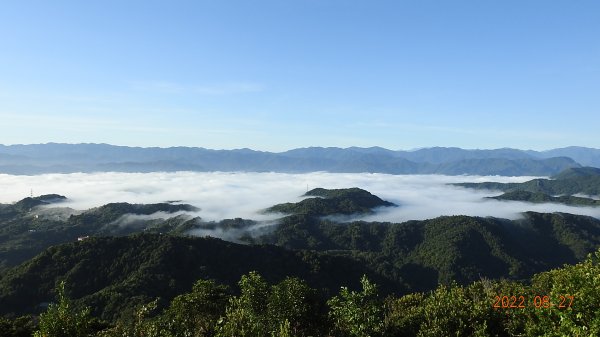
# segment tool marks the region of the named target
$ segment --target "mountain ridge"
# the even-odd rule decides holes
[[[569,167],[600,166],[600,149],[573,147],[544,151],[522,150],[506,148],[494,149],[464,149],[448,147],[433,147],[411,151],[386,149],[381,147],[362,148],[316,147],[299,148],[281,152],[271,152],[248,149],[218,150],[196,147],[134,147],[89,143],[78,144],[49,143],[24,145],[0,145],[0,173],[17,174],[65,173],[84,172],[115,172],[198,171],[239,171],[301,173],[320,171],[347,173],[359,173],[363,172],[397,174],[506,175],[552,176]]]

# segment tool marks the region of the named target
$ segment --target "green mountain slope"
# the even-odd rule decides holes
[[[521,220],[513,221],[502,219],[461,216],[448,216],[422,221],[410,221],[398,224],[370,222],[337,223],[304,214],[291,215],[282,219],[280,225],[271,233],[260,238],[258,242],[271,243],[291,249],[313,249],[341,256],[347,256],[364,262],[380,273],[401,283],[413,290],[429,290],[439,282],[448,283],[451,279],[463,283],[474,281],[482,277],[496,278],[503,277],[518,279],[528,278],[534,273],[557,267],[565,263],[574,263],[582,259],[585,255],[600,246],[600,220],[590,217],[558,213],[546,214],[527,212]]]
[[[507,192],[501,195],[493,197],[488,197],[488,199],[516,201],[523,201],[535,203],[558,203],[567,205],[584,206],[596,206],[600,205],[600,200],[588,198],[572,196],[562,196],[554,197],[544,193],[537,192],[537,193],[526,191],[517,190],[515,191]]]
[[[473,183],[458,183],[452,185],[478,189],[499,190],[504,192],[521,191],[525,191],[535,193],[544,193],[550,195],[571,195],[575,194],[596,195],[600,195],[600,169],[591,167],[584,167],[582,168],[570,168],[563,171],[551,179],[535,179],[522,183],[499,183],[495,182]]]
[[[577,168],[571,168],[567,169],[552,177],[553,179],[560,180],[579,178],[592,178],[600,176],[600,168],[594,167],[579,167]]]
[[[37,206],[47,205],[51,202],[66,200],[63,196],[50,195],[33,198],[26,198],[14,204],[8,205],[0,205],[0,272],[9,267],[14,266],[36,255],[46,248],[57,244],[75,241],[80,237],[96,235],[121,235],[148,230],[159,230],[165,227],[176,227],[185,222],[189,218],[155,219],[144,220],[144,215],[149,215],[159,212],[175,215],[176,212],[192,212],[198,209],[193,206],[184,204],[174,204],[164,203],[143,205],[139,204],[113,203],[78,214],[73,214],[74,210],[61,208],[45,209],[43,213]],[[128,215],[139,216],[130,221]]]
[[[180,212],[194,212],[194,206],[167,204],[139,205],[113,203],[59,220],[35,216],[36,207],[19,212],[4,204],[8,220],[0,222],[1,256],[7,262],[30,260],[9,269],[7,264],[0,276],[0,313],[40,312],[42,304],[52,299],[54,286],[61,280],[67,280],[69,294],[77,303],[90,305],[98,316],[111,320],[131,312],[136,305],[146,303],[158,296],[160,307],[177,295],[190,290],[195,280],[212,279],[233,287],[241,275],[257,269],[270,282],[277,282],[288,276],[298,276],[331,295],[342,285],[355,286],[363,273],[380,284],[383,293],[405,294],[409,292],[434,290],[440,284],[467,284],[482,278],[526,280],[536,273],[583,260],[587,254],[600,248],[600,220],[591,217],[560,213],[547,214],[527,212],[518,220],[460,216],[446,216],[428,220],[390,223],[356,221],[347,223],[334,222],[329,215],[372,212],[373,208],[393,205],[359,188],[333,190],[319,189],[310,190],[301,202],[276,205],[269,210],[287,213],[276,225],[270,224],[265,231],[248,233],[261,224],[252,220],[234,219],[208,223]],[[211,234],[216,230],[226,234],[232,239],[249,242],[254,245],[241,245],[210,238],[181,237],[191,231],[199,235]],[[161,211],[173,216],[169,219],[147,219],[143,217]],[[123,218],[135,213],[138,222],[125,224]],[[79,235],[93,235],[85,241],[76,241]],[[93,237],[101,235],[119,235],[119,237]],[[122,236],[134,232],[147,233]]]
[[[54,194],[49,194],[36,197],[28,197],[21,200],[13,204],[0,204],[0,221],[5,221],[10,219],[16,216],[22,215],[30,211],[37,206],[41,206],[59,203],[66,200],[65,196]]]
[[[70,299],[62,281],[57,288],[57,305],[50,306],[37,320],[26,317],[11,319],[0,317],[0,326],[3,336],[162,336],[166,337],[185,336],[256,336],[370,336],[387,337],[410,336],[527,336],[597,336],[600,332],[600,249],[581,262],[535,275],[525,282],[483,279],[464,286],[453,284],[449,286],[441,285],[431,292],[382,297],[376,283],[366,277],[361,278],[360,287],[342,287],[336,295],[325,295],[299,278],[288,278],[276,283],[253,271],[241,276],[234,295],[227,287],[213,281],[197,280],[191,290],[176,297],[167,305],[156,307],[159,301],[155,300],[137,307],[135,311],[127,313],[115,322],[101,323]]]
[[[16,265],[34,256],[46,248],[57,244],[71,242],[89,236],[126,235],[139,232],[185,234],[191,231],[196,235],[219,235],[215,232],[224,232],[229,240],[252,242],[252,236],[268,231],[268,227],[263,230],[258,222],[244,219],[227,219],[217,222],[206,222],[199,218],[193,218],[191,214],[199,209],[191,205],[165,203],[147,204],[111,203],[82,212],[62,208],[48,209],[43,212],[35,207],[66,199],[61,196],[49,195],[40,197],[24,199],[12,205],[0,205],[0,271]],[[365,213],[372,212],[372,208],[394,205],[360,189],[352,188],[336,190],[315,189],[307,193],[308,198],[296,204],[284,204],[271,207],[270,212],[296,212],[301,211],[316,215]],[[150,216],[161,212],[161,217]]]
[[[296,203],[287,203],[275,205],[267,209],[266,212],[275,212],[291,214],[307,214],[319,216],[339,214],[372,213],[373,208],[395,206],[394,204],[383,200],[367,191],[358,188],[338,189],[329,189],[317,188],[307,192],[304,196],[313,197],[308,198]]]
[[[355,261],[343,257],[329,256],[317,253],[289,251],[275,246],[254,246],[235,244],[217,239],[182,237],[154,234],[145,234],[123,237],[91,238],[82,242],[76,242],[52,247],[25,263],[9,271],[0,281],[0,314],[36,312],[40,303],[48,302],[52,299],[54,286],[60,280],[65,280],[69,285],[69,294],[80,302],[96,308],[95,314],[106,319],[112,319],[138,305],[159,297],[166,301],[179,294],[190,290],[193,282],[199,279],[213,279],[233,287],[243,274],[256,270],[272,282],[281,280],[287,276],[296,276],[307,280],[312,286],[336,291],[350,279],[357,281],[363,273],[371,275],[390,290],[400,289]]]

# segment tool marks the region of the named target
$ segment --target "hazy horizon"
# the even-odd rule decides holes
[[[600,121],[600,51],[597,41],[600,34],[599,3],[593,1],[559,2],[535,1],[467,2],[329,1],[209,1],[127,2],[111,0],[96,3],[69,0],[56,2],[12,2],[4,4],[0,16],[3,50],[0,56],[0,141],[12,144],[51,142],[79,143],[83,142],[123,144],[129,146],[197,146],[220,149],[249,148],[278,152],[308,146],[361,147],[380,146],[392,149],[410,149],[440,145],[465,148],[502,148],[551,149],[577,144],[600,148],[596,127]]]
[[[534,151],[541,152],[566,148],[577,148],[600,149],[600,147],[594,147],[582,145],[567,145],[562,147],[538,149],[534,148],[524,148],[503,146],[486,148],[482,147],[474,147],[470,148],[453,146],[438,145],[409,148],[389,148],[377,145],[367,146],[363,146],[349,145],[344,147],[323,145],[309,145],[301,147],[288,148],[277,151],[272,151],[265,149],[248,146],[235,148],[210,148],[199,145],[195,146],[191,145],[187,146],[182,145],[164,146],[134,146],[112,143],[78,142],[57,142],[47,141],[49,142],[31,143],[0,143],[0,146],[21,146],[44,145],[54,144],[59,145],[106,145],[120,147],[143,148],[159,148],[163,149],[174,148],[198,148],[210,150],[241,150],[248,149],[256,151],[280,153],[296,149],[317,148],[335,148],[344,149],[359,148],[363,149],[376,148],[380,148],[393,151],[400,151],[411,152],[425,149],[442,148],[453,148],[465,150],[492,150],[511,149],[525,151]]]

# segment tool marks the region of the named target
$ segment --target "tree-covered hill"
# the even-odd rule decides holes
[[[600,169],[591,167],[584,167],[580,168],[570,168],[563,171],[551,179],[535,179],[522,183],[499,183],[495,182],[473,183],[459,183],[453,185],[477,189],[497,190],[506,192],[521,191],[525,191],[535,193],[544,193],[552,196],[557,195],[572,195],[576,194],[595,195],[600,195]]]
[[[305,214],[297,214],[285,217],[273,232],[259,238],[257,242],[272,243],[291,249],[311,249],[349,257],[365,262],[379,273],[397,281],[414,290],[429,290],[439,282],[447,283],[453,280],[463,283],[475,281],[481,277],[524,279],[535,273],[557,267],[565,263],[575,263],[600,246],[600,220],[591,217],[559,213],[547,214],[526,212],[522,219],[513,221],[504,219],[457,216],[448,216],[422,221],[410,221],[402,223],[356,222],[346,223],[337,223]]]
[[[43,195],[35,197],[28,197],[21,200],[13,205],[14,209],[21,212],[25,212],[30,210],[35,207],[39,206],[48,205],[61,202],[66,200],[67,198],[64,196],[56,194],[50,194],[46,195]]]
[[[26,198],[14,204],[0,204],[0,272],[9,267],[14,266],[36,255],[46,248],[57,244],[75,241],[82,237],[97,235],[121,235],[148,230],[157,231],[164,228],[170,231],[189,220],[188,218],[154,219],[145,220],[143,216],[163,212],[168,215],[180,212],[192,212],[198,209],[192,205],[163,203],[155,204],[141,204],[113,203],[79,213],[67,208],[40,209],[36,206],[56,206],[61,204],[49,204],[58,201],[63,201],[66,197],[55,195],[49,195],[33,198]],[[133,220],[129,219],[129,215],[138,215]]]
[[[7,220],[15,216],[21,215],[30,211],[35,207],[59,203],[68,199],[62,195],[52,194],[34,197],[27,197],[13,204],[0,204],[0,221]]]
[[[108,336],[127,335],[136,323],[172,331],[176,320],[187,326],[202,321],[213,331],[199,336],[214,336],[218,329],[222,336],[238,336],[242,328],[247,336],[262,336],[291,328],[299,336],[350,336],[355,323],[359,330],[371,325],[371,336],[391,336],[440,335],[442,325],[463,336],[485,331],[495,336],[535,335],[535,321],[554,322],[558,319],[575,319],[574,326],[591,326],[589,322],[569,314],[561,318],[562,312],[549,312],[553,319],[529,310],[526,319],[520,320],[513,314],[514,326],[491,308],[495,291],[521,291],[535,297],[535,293],[584,288],[588,297],[590,280],[583,279],[577,286],[562,273],[534,277],[532,289],[516,281],[528,281],[535,274],[584,260],[587,254],[600,249],[600,220],[592,217],[560,213],[525,213],[517,220],[463,216],[445,216],[427,220],[390,223],[356,221],[340,224],[333,215],[370,213],[374,208],[394,205],[358,188],[331,190],[319,188],[307,192],[303,201],[272,206],[269,211],[287,214],[274,222],[265,223],[239,218],[210,223],[193,216],[197,208],[191,205],[166,203],[145,205],[115,203],[58,218],[42,213],[35,203],[62,199],[47,197],[0,207],[0,257],[4,267],[0,271],[0,314],[40,313],[55,296],[54,290],[61,281],[66,281],[66,295],[74,299],[73,308],[89,305],[93,314],[109,323],[98,326]],[[374,288],[363,278],[363,293],[344,290],[332,297],[345,284],[356,290],[363,274],[380,285],[380,294],[395,294],[384,303],[370,297]],[[212,297],[211,314],[207,316],[197,307],[199,320],[187,321],[194,301],[208,294]],[[364,298],[371,298],[375,314],[362,325],[355,322],[366,308],[347,307],[366,303]],[[156,318],[142,316],[135,308],[150,303],[167,309]],[[594,175],[593,169],[569,172],[556,180],[586,179]],[[477,307],[446,313],[435,309],[435,302],[449,310],[452,303]],[[191,237],[186,235],[204,236],[219,233],[230,240],[248,243],[243,245],[212,238]],[[586,320],[594,317],[589,307],[577,307]],[[249,301],[260,299],[258,304],[245,307],[245,295]],[[313,327],[305,331],[298,322],[305,322]],[[220,288],[217,284],[227,285],[233,292]],[[165,218],[153,217],[157,212],[165,214]],[[235,284],[240,278],[240,293]],[[46,324],[42,315],[40,329]],[[301,316],[285,316],[292,312]],[[480,281],[486,279],[511,281]],[[456,302],[446,296],[456,296]]]
[[[398,289],[425,290],[434,288],[439,282],[447,283],[453,280],[463,283],[474,281],[480,277],[524,279],[535,273],[559,266],[564,263],[575,263],[600,245],[600,220],[590,217],[556,213],[552,214],[524,213],[523,219],[514,221],[502,219],[461,216],[441,217],[429,220],[398,223],[361,222],[339,223],[325,216],[335,214],[351,214],[370,211],[374,207],[391,205],[376,196],[358,188],[329,190],[319,188],[308,192],[302,202],[276,205],[271,210],[292,212],[275,222],[263,223],[245,219],[232,219],[215,222],[206,222],[185,214],[177,215],[181,211],[187,212],[196,210],[193,206],[168,204],[136,205],[121,203],[113,203],[72,216],[63,221],[32,217],[27,213],[10,221],[2,223],[0,253],[4,270],[30,258],[52,245],[71,242],[85,236],[125,235],[138,232],[151,233],[168,233],[172,235],[218,235],[231,241],[252,244],[274,244],[287,249],[319,251],[327,255],[347,258],[371,269],[384,279],[392,280]],[[160,211],[168,215],[163,220],[143,217]],[[138,215],[131,220],[131,214]]]
[[[101,322],[91,315],[89,309],[74,305],[67,291],[68,283],[61,281],[56,288],[56,302],[40,315],[39,320],[26,316],[15,319],[0,318],[0,330],[6,337],[53,336],[86,336],[109,337],[132,336],[163,337],[195,336],[200,337],[262,337],[267,336],[294,337],[370,337],[429,336],[433,337],[462,336],[527,337],[598,336],[600,332],[600,249],[576,265],[568,265],[536,275],[525,283],[511,281],[483,279],[467,285],[440,285],[434,291],[383,297],[376,284],[366,276],[361,277],[360,287],[342,287],[336,295],[325,295],[299,278],[289,277],[275,283],[255,271],[242,275],[236,287],[236,294],[231,294],[231,288],[210,280],[197,280],[190,291],[177,296],[166,306],[157,306],[159,298],[136,307],[135,312],[128,313],[115,322]]]
[[[94,315],[111,320],[137,306],[158,297],[167,302],[177,295],[190,290],[194,281],[201,279],[213,279],[223,284],[233,286],[242,275],[254,270],[258,271],[272,282],[278,282],[288,276],[302,277],[313,287],[322,288],[334,292],[351,279],[356,284],[362,274],[367,274],[382,283],[388,291],[400,291],[399,286],[372,272],[362,264],[352,259],[312,252],[292,251],[273,246],[242,245],[211,238],[198,238],[153,234],[139,234],[125,237],[100,237],[51,247],[34,258],[11,270],[0,279],[0,314],[15,313],[20,314],[40,311],[39,305],[52,300],[54,287],[62,279],[69,284],[69,294],[83,304],[89,305],[95,310]]]
[[[556,175],[552,176],[553,179],[558,180],[574,179],[581,178],[592,178],[600,176],[600,168],[594,167],[573,167],[575,168],[570,168],[563,171]]]
[[[582,206],[596,206],[600,205],[600,200],[597,200],[589,198],[572,196],[562,196],[554,197],[545,193],[517,190],[504,193],[501,195],[492,197],[488,197],[489,199],[515,201],[523,201],[535,203],[558,203],[567,205]]]
[[[102,229],[103,233],[112,234],[117,234],[130,232],[126,229],[123,229],[122,223],[114,223],[125,215],[151,215],[160,212],[168,213],[185,212],[196,212],[198,208],[188,204],[174,204],[168,203],[146,204],[133,204],[121,202],[122,203],[110,203],[97,208],[91,209],[81,214],[71,216],[68,221],[69,225],[82,227],[93,234]],[[134,228],[130,231],[139,231]]]
[[[396,206],[392,203],[384,200],[360,188],[336,189],[331,189],[317,188],[307,192],[304,196],[310,197],[296,203],[286,203],[273,206],[267,209],[266,212],[276,212],[288,214],[306,214],[316,216],[320,216],[340,214],[369,213],[373,212],[373,209],[377,207],[385,207]]]

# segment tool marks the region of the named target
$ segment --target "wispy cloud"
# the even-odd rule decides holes
[[[192,94],[216,96],[221,95],[228,95],[246,93],[260,92],[264,90],[264,86],[258,83],[238,81],[218,83],[194,85],[190,85],[167,81],[135,81],[130,84],[134,90],[142,91],[155,92],[167,94]]]

